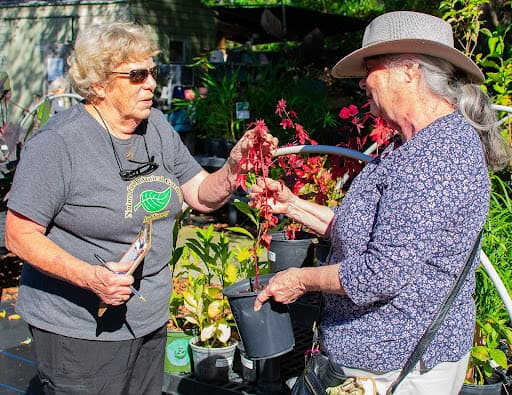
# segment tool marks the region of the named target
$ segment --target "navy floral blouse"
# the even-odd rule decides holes
[[[381,372],[401,369],[451,286],[486,219],[489,204],[490,184],[482,148],[477,133],[457,111],[432,123],[401,146],[389,145],[380,156],[369,163],[353,182],[340,207],[336,208],[331,234],[332,252],[330,264],[340,263],[339,278],[347,296],[326,294],[322,327],[322,349],[335,361],[344,366]],[[475,284],[473,272],[466,280],[446,319],[422,359],[427,369],[442,362],[458,360],[470,350],[474,329],[475,311],[472,296]],[[474,267],[479,263],[475,258]]]

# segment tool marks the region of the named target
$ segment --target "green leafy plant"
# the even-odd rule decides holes
[[[510,24],[496,17],[500,14],[505,14],[512,4],[511,0],[493,4],[495,17],[491,24],[483,20],[483,9],[489,4],[489,0],[443,0],[440,4],[440,9],[443,13],[443,18],[451,24],[455,31],[455,36],[458,40],[466,55],[472,57],[477,64],[483,69],[486,78],[485,83],[482,87],[491,97],[495,104],[507,106],[512,105],[512,46],[509,45],[511,28]],[[512,143],[511,123],[510,117],[508,122],[503,122],[503,132]],[[495,31],[483,26],[491,26],[493,23],[495,27]],[[486,36],[486,40],[481,40],[481,35]]]
[[[452,25],[457,40],[459,44],[463,49],[465,54],[471,57],[476,49],[478,42],[478,37],[482,24],[481,17],[481,6],[489,3],[489,0],[444,0],[440,2],[439,8],[443,13],[443,19]]]
[[[184,309],[185,307],[184,319],[195,327],[198,332],[202,346],[211,348],[218,347],[223,347],[229,344],[232,334],[232,327],[234,327],[234,319],[230,309],[229,304],[222,294],[219,286],[209,285],[207,277],[203,273],[196,276],[188,274],[188,284],[183,293]]]
[[[241,248],[231,249],[229,236],[224,232],[215,232],[213,224],[204,229],[198,227],[195,232],[195,237],[188,238],[181,247],[177,248],[171,260],[175,265],[174,286],[169,305],[171,319],[173,326],[179,329],[189,329],[200,337],[200,345],[207,347],[223,347],[230,343],[234,328],[234,320],[228,303],[221,293],[222,288],[234,283],[243,273],[237,264],[237,259],[244,254],[248,255],[247,249]]]
[[[179,274],[177,274],[177,264],[180,260],[184,252],[185,248],[184,246],[177,247],[178,234],[183,225],[183,220],[192,211],[191,207],[188,207],[176,217],[173,229],[173,252],[170,258],[169,265],[173,273],[173,285],[169,303],[169,313],[170,319],[167,327],[172,330],[181,330],[192,329],[187,327],[187,323],[184,319],[184,302],[183,295],[185,279],[181,278]]]
[[[488,52],[485,56],[476,58],[480,65],[488,70],[486,74],[486,84],[491,90],[493,97],[495,103],[505,105],[512,105],[512,59],[510,56],[512,53],[511,49],[507,47],[506,43],[510,43],[510,34],[511,24],[504,27],[498,26],[497,30],[491,31],[486,28],[481,29],[481,33],[487,37]]]
[[[465,382],[477,384],[485,384],[497,369],[507,370],[509,359],[512,355],[512,331],[510,327],[508,314],[503,303],[493,283],[482,266],[476,270],[476,285],[474,295],[476,310],[476,322],[473,345]],[[495,174],[491,174],[492,187],[489,214],[485,226],[482,248],[490,260],[507,288],[511,290],[512,278],[512,252],[510,248],[510,239],[512,232],[512,188]]]
[[[241,137],[241,133],[245,125],[244,120],[237,119],[235,105],[239,98],[238,85],[238,80],[239,70],[235,69],[233,73],[215,73],[216,67],[208,61],[207,56],[201,56],[193,59],[196,61],[190,66],[198,68],[202,72],[201,81],[202,87],[206,89],[206,93],[201,93],[198,88],[194,88],[194,93],[192,100],[179,98],[173,99],[173,111],[181,110],[185,109],[188,118],[196,129],[199,137],[206,138],[223,138],[230,141],[234,141]]]
[[[201,275],[206,269],[205,275],[208,285],[212,285],[216,283],[223,287],[230,285],[236,280],[237,273],[237,269],[234,263],[234,251],[230,249],[229,242],[229,238],[224,232],[216,233],[212,224],[205,229],[198,228],[195,233],[197,237],[187,239],[184,245],[190,253],[187,259],[182,259],[181,266],[187,273],[194,272]]]
[[[229,227],[228,230],[242,235],[246,237],[251,241],[251,245],[242,249],[239,248],[237,256],[237,260],[240,266],[239,273],[239,278],[246,278],[255,277],[259,275],[268,272],[268,261],[262,261],[261,258],[265,249],[259,241],[263,232],[264,232],[262,218],[260,214],[260,210],[249,206],[248,202],[235,199],[233,203],[236,209],[246,216],[254,226],[255,234],[242,227]]]
[[[498,320],[491,318],[482,319],[478,318],[476,324],[474,336],[474,344],[470,353],[470,361],[467,372],[466,378],[469,383],[481,385],[486,383],[488,379],[494,375],[497,369],[501,368],[503,376],[509,367],[507,355],[510,355],[510,346],[512,343],[512,329],[507,326],[507,320],[502,319]]]

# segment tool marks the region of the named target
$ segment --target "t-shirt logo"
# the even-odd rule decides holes
[[[144,217],[144,221],[154,221],[168,216],[170,212],[170,207],[175,200],[181,207],[183,200],[182,192],[179,186],[175,184],[172,180],[163,176],[151,174],[152,175],[138,177],[130,182],[127,187],[127,191],[126,198],[124,215],[125,219],[130,219],[137,210],[141,213],[147,213]],[[165,190],[161,191],[153,189],[156,183],[160,184],[164,184]],[[147,189],[144,187],[150,187]]]
[[[165,191],[159,192],[152,190],[146,190],[141,193],[139,198],[139,202],[134,207],[134,211],[136,211],[141,207],[147,212],[152,213],[160,211],[165,208],[168,204],[171,198],[171,189],[169,186]]]

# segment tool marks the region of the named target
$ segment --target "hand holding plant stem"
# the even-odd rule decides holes
[[[275,167],[275,163],[273,157],[273,153],[277,146],[277,142],[269,133],[267,126],[263,120],[259,120],[248,126],[253,127],[252,134],[249,138],[250,146],[246,157],[239,161],[241,166],[250,169],[249,174],[239,174],[237,181],[237,185],[247,192],[249,187],[255,184],[258,179],[263,183],[263,191],[256,195],[252,196],[251,207],[256,210],[255,216],[250,213],[250,208],[240,209],[240,202],[237,207],[247,215],[251,215],[257,230],[257,235],[253,238],[254,242],[252,249],[254,264],[255,262],[255,286],[258,290],[258,252],[260,245],[269,250],[271,238],[269,231],[277,225],[277,217],[273,214],[271,205],[269,203],[271,199],[275,200],[278,191],[272,191],[266,184],[271,168]],[[276,108],[276,112],[282,119],[281,125],[284,129],[292,127],[296,128],[296,135],[299,142],[303,144],[307,141],[316,144],[316,142],[310,139],[308,134],[301,125],[292,121],[290,117],[297,117],[293,110],[287,112],[286,105],[286,101],[281,98]]]
[[[271,237],[268,233],[277,223],[277,219],[272,210],[271,201],[276,202],[278,191],[269,189],[265,180],[269,176],[271,168],[275,168],[275,163],[272,155],[277,146],[277,142],[272,138],[264,121],[259,120],[248,126],[253,128],[249,138],[250,146],[246,154],[240,161],[240,165],[251,170],[246,174],[240,174],[237,179],[237,184],[246,192],[259,178],[263,190],[258,194],[251,194],[251,202],[252,208],[257,210],[254,221],[257,227],[257,232],[252,250],[254,258],[256,288],[258,288],[258,247],[262,246],[269,249]],[[312,157],[305,159],[300,155],[293,154],[283,158],[278,158],[279,167],[286,177],[291,178],[293,182],[292,192],[308,200],[312,200],[319,204],[330,206],[338,205],[343,195],[340,182],[344,175],[354,176],[362,166],[358,163],[354,164],[346,160],[343,167],[337,165],[337,161],[325,155]],[[352,127],[356,129],[358,135],[344,144],[348,148],[361,150],[369,137],[380,145],[388,144],[392,131],[378,118],[373,118],[367,111],[360,120],[358,107],[353,105],[343,108],[340,112],[340,119],[350,119]],[[281,124],[282,129],[294,128],[296,139],[293,144],[318,144],[310,136],[301,124],[297,122],[297,114],[292,110],[286,109],[286,100],[280,99],[276,107],[276,114],[281,117]],[[293,239],[295,230],[300,229],[302,225],[293,222],[289,227],[288,237]],[[374,119],[373,130],[368,134],[363,133],[368,119]]]
[[[263,120],[259,120],[249,126],[254,126],[250,134],[246,134],[250,142],[249,148],[245,157],[240,160],[240,166],[250,169],[249,174],[239,174],[237,180],[237,185],[247,192],[249,187],[255,182],[258,176],[268,177],[270,168],[274,167],[273,154],[277,146],[277,141],[269,133],[267,126]],[[270,196],[268,192],[264,192],[260,200],[253,206],[258,210],[255,217],[257,228],[257,234],[251,249],[255,266],[255,286],[257,290],[259,286],[258,281],[259,272],[258,267],[258,252],[260,244],[269,250],[270,244],[270,239],[269,230],[277,224],[277,217],[273,215],[270,206],[266,203]]]

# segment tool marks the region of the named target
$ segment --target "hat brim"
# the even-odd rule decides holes
[[[465,72],[470,80],[475,83],[483,83],[485,80],[484,74],[476,64],[471,59],[455,49],[443,44],[434,41],[417,39],[400,39],[402,40],[388,41],[374,44],[354,51],[340,60],[332,69],[332,75],[337,78],[361,78],[366,77],[365,59],[374,56],[401,53],[408,53],[428,55],[446,60],[461,70]]]

